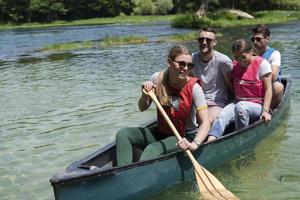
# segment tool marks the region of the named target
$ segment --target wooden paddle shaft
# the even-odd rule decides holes
[[[153,91],[152,90],[148,92],[148,94],[152,99],[155,103],[157,107],[160,111],[161,113],[164,117],[170,127],[178,140],[181,140],[182,138],[178,132],[176,128],[173,124],[169,117],[166,113],[162,106],[161,105]]]
[[[161,113],[164,117],[170,127],[178,140],[181,140],[182,138],[178,132],[176,128],[163,108],[157,98],[153,91],[152,90],[148,92],[149,97],[150,96],[157,106],[157,107]],[[190,150],[186,150],[186,152],[189,157],[193,163],[197,162],[192,154]]]

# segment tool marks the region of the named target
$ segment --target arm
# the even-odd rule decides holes
[[[273,65],[271,66],[272,68],[272,82],[275,82],[277,79],[279,72],[279,66],[277,65]]]
[[[265,119],[265,122],[267,122],[271,120],[270,107],[270,105],[272,97],[272,73],[267,73],[269,74],[266,74],[262,77],[263,85],[264,83],[265,93],[263,105],[263,111],[261,117]]]
[[[224,78],[227,85],[231,93],[232,92],[233,94],[233,90],[232,77],[230,72],[228,72],[224,74]]]
[[[148,109],[151,104],[152,100],[151,99],[148,95],[143,92],[143,90],[144,88],[147,92],[153,89],[154,87],[154,85],[152,81],[147,81],[142,84],[142,93],[141,97],[140,97],[138,102],[138,106],[141,112],[142,112]]]
[[[275,50],[271,55],[269,59],[268,60],[269,64],[270,63],[272,71],[272,82],[276,81],[279,74],[281,63],[281,55],[279,51]]]
[[[195,137],[193,142],[190,142],[185,138],[179,141],[179,147],[184,150],[190,149],[192,151],[197,149],[200,145],[207,137],[210,126],[207,106],[203,91],[200,86],[201,85],[195,84],[194,88],[193,89],[193,93],[194,109],[196,109],[190,112],[195,112],[194,119],[199,125],[197,129],[197,133]]]
[[[200,125],[198,128],[198,131],[196,136],[193,142],[191,142],[197,145],[196,148],[191,149],[194,150],[198,148],[200,144],[204,142],[208,135],[208,134],[210,128],[210,124],[208,118],[208,112],[207,108],[205,109],[204,109],[197,111],[197,118]]]
[[[210,127],[210,124],[208,118],[208,114],[207,107],[206,107],[198,111],[197,112],[197,118],[200,125],[198,128],[197,134],[196,135],[194,141],[190,142],[185,138],[182,138],[178,143],[179,147],[183,150],[187,150],[188,149],[192,151],[196,150],[205,140],[207,138]]]
[[[231,59],[226,56],[225,63],[224,61],[224,65],[221,69],[225,82],[231,93],[233,93],[233,88],[231,72],[233,69],[233,63]]]
[[[148,109],[150,106],[152,102],[152,100],[148,95],[143,92],[143,88],[144,89],[148,92],[151,90],[152,90],[157,86],[155,85],[159,74],[159,72],[156,72],[151,76],[149,81],[145,81],[142,85],[141,87],[142,93],[141,97],[140,97],[138,102],[138,106],[141,112],[142,112]]]

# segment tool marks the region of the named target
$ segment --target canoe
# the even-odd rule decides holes
[[[120,167],[116,166],[116,148],[114,142],[79,160],[73,163],[61,172],[53,176],[50,181],[54,191],[55,200],[97,200],[101,199],[110,200],[125,200],[142,199],[158,193],[174,185],[187,181],[192,181],[195,179],[193,166],[182,151],[173,152],[154,159],[138,162],[138,161],[128,165]],[[229,128],[224,136],[214,141],[204,143],[193,153],[195,157],[206,169],[210,170],[214,169],[223,163],[243,154],[253,150],[258,143],[271,134],[287,115],[290,109],[291,81],[285,78],[283,81],[285,88],[283,98],[273,113],[272,119],[269,123],[265,123],[262,119],[257,121],[244,128],[237,130],[233,130],[233,127]],[[156,121],[154,120],[142,126],[156,126]],[[134,153],[137,157],[139,152]]]

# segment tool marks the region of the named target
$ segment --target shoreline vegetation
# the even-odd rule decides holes
[[[76,26],[97,25],[122,24],[146,24],[165,21],[171,21],[177,16],[181,16],[179,15],[160,15],[138,16],[136,15],[132,16],[128,16],[123,14],[116,17],[98,18],[86,19],[82,20],[66,21],[56,21],[49,23],[26,23],[18,25],[14,24],[0,24],[0,30],[15,29],[21,29],[46,28],[57,27],[72,26]]]
[[[255,18],[253,19],[241,18],[225,10],[221,10],[213,13],[208,13],[207,16],[200,18],[193,14],[180,15],[158,16],[120,16],[113,18],[108,18],[101,22],[101,19],[82,20],[72,22],[71,24],[66,24],[66,26],[81,25],[87,25],[106,24],[110,23],[115,24],[121,24],[132,23],[137,24],[154,23],[164,21],[169,21],[172,27],[198,29],[207,26],[218,28],[242,26],[253,25],[261,23],[263,24],[282,23],[295,20],[300,20],[300,13],[296,11],[263,11],[251,13]],[[39,51],[62,51],[83,49],[92,48],[102,48],[113,45],[137,44],[146,43],[148,42],[148,38],[140,36],[127,36],[123,37],[111,36],[106,36],[103,40],[96,41],[74,42],[48,45],[38,50]],[[177,34],[161,38],[153,42],[186,42],[194,40],[197,34],[195,30],[193,32],[185,34]],[[47,27],[55,26],[55,23],[50,23]],[[100,20],[99,23],[96,22]]]
[[[38,50],[39,51],[63,51],[72,50],[85,49],[98,48],[102,48],[113,45],[138,44],[145,43],[149,42],[148,41],[148,38],[141,36],[136,36],[131,36],[118,37],[110,36],[106,36],[103,40],[95,41],[74,42],[66,43],[62,43],[50,45],[48,45]]]

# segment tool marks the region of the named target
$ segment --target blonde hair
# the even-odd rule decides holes
[[[172,90],[169,85],[169,70],[167,69],[168,70],[161,71],[158,76],[156,84],[156,94],[162,106],[170,106],[171,102],[170,98]],[[168,59],[174,60],[177,56],[182,55],[191,55],[191,52],[185,46],[181,45],[176,45],[171,48],[168,55]]]

